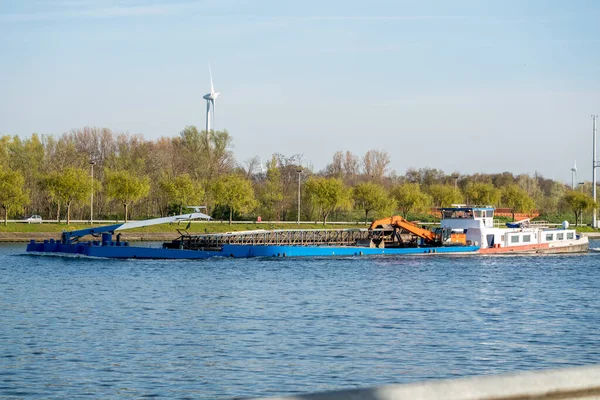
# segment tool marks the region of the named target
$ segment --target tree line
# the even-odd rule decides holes
[[[538,175],[504,173],[464,175],[458,172],[447,173],[434,168],[409,168],[403,176],[390,169],[390,156],[386,151],[370,150],[360,156],[347,151],[334,153],[331,161],[321,172],[305,166],[301,155],[273,154],[265,164],[259,156],[240,162],[236,160],[232,150],[232,137],[226,130],[205,132],[189,125],[175,137],[162,137],[156,140],[145,140],[143,136],[114,132],[106,128],[84,127],[58,136],[33,134],[25,139],[6,135],[0,137],[0,205],[5,220],[36,213],[47,219],[65,220],[68,224],[73,219],[89,220],[93,209],[94,219],[137,219],[171,215],[184,212],[187,206],[206,205],[208,213],[214,218],[232,221],[236,219],[253,220],[259,216],[264,220],[292,221],[299,217],[303,220],[326,222],[330,220],[363,221],[399,213],[406,217],[420,213],[426,213],[433,207],[446,207],[457,203],[485,205],[508,208],[514,213],[528,213],[534,211],[544,214],[570,213],[576,221],[595,206],[588,186],[572,190],[567,185]],[[301,199],[298,211],[298,191]]]

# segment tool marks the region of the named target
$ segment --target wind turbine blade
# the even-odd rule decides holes
[[[212,77],[212,73],[211,68],[209,63],[209,70],[211,86],[211,94],[215,92],[214,89],[213,81]]]

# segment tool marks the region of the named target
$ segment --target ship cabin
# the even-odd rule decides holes
[[[512,224],[510,228],[502,228],[494,227],[494,207],[490,206],[459,206],[438,209],[442,213],[441,227],[449,228],[454,232],[466,233],[467,242],[484,248],[505,247],[524,246],[536,244],[563,245],[579,239],[575,229],[568,229],[568,224],[564,223],[562,227],[550,228],[537,225],[533,226],[529,222]]]
[[[493,234],[488,239],[489,230],[494,228],[494,206],[475,206],[457,205],[452,207],[439,209],[442,218],[441,223],[441,228],[448,228],[457,233],[465,233],[468,244],[485,247],[489,245],[493,246],[496,241]],[[485,243],[487,241],[492,243]]]
[[[457,207],[441,208],[439,209],[442,219],[441,226],[457,230],[493,228],[494,224],[494,207],[490,206],[484,206],[480,207],[472,206],[455,206]]]

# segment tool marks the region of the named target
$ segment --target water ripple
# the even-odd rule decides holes
[[[600,280],[599,255],[559,256],[367,258],[170,261],[115,260],[22,256],[22,245],[0,245],[0,397],[43,397],[138,398],[142,397],[223,398],[282,394],[515,371],[600,363],[600,340],[596,332],[600,322],[600,305],[596,285]]]

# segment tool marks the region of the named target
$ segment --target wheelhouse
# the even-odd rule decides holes
[[[440,208],[442,220],[442,226],[454,229],[461,229],[478,228],[493,227],[494,211],[494,207],[490,206],[455,206],[457,207]]]

